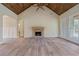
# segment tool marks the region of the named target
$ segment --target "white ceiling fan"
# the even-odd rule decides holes
[[[47,6],[49,4],[47,3],[36,3],[32,6],[37,7],[36,11],[38,11],[39,9],[46,10],[42,7],[44,6]]]

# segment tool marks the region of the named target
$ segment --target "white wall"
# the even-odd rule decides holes
[[[3,38],[3,19],[2,21],[3,16],[4,15],[0,14],[0,42],[2,42]]]
[[[72,37],[70,37],[71,34],[70,33],[71,29],[70,31],[70,23],[73,19],[75,15],[79,15],[79,4],[70,9],[66,12],[60,16],[60,37],[65,38],[74,42],[79,43],[79,40],[75,39]]]
[[[57,37],[58,35],[58,15],[56,14],[52,11],[46,7],[42,7],[46,10],[39,9],[36,13],[36,8],[38,7],[33,7],[33,6],[29,8],[23,12],[19,15],[19,20],[24,20],[24,37],[32,37],[32,27],[37,26],[41,26],[45,28],[44,31],[44,36],[47,37]]]
[[[0,13],[6,15],[7,15],[16,19],[17,19],[17,15],[6,7],[0,3]]]

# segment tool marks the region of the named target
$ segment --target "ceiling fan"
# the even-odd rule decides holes
[[[38,11],[39,9],[46,10],[42,7],[44,6],[47,6],[49,4],[47,3],[36,3],[32,6],[37,7],[36,11]]]

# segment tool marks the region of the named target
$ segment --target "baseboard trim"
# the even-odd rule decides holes
[[[60,37],[56,37],[62,39],[66,41],[74,44],[79,46],[79,44],[70,40],[67,40],[67,39]]]
[[[28,39],[39,38],[43,38],[48,39],[51,38],[49,39],[55,38],[59,38],[57,37],[26,37],[23,39]]]

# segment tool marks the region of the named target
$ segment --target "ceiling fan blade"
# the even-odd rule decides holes
[[[39,10],[39,6],[36,10],[37,12]]]
[[[46,10],[42,7],[40,7],[41,9],[45,11]]]
[[[37,7],[37,4],[33,4],[33,7]]]
[[[45,6],[49,5],[47,4],[49,3],[45,3]]]

